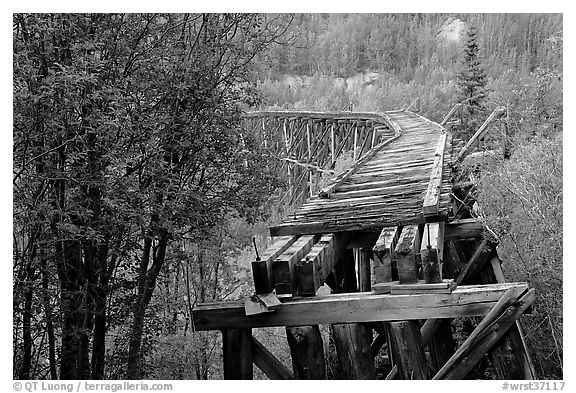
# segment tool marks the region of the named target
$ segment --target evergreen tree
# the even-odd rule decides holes
[[[461,72],[458,76],[458,82],[460,89],[460,100],[466,104],[468,114],[473,118],[483,107],[483,102],[487,95],[486,86],[486,74],[482,65],[479,59],[479,47],[477,41],[477,32],[475,27],[471,26],[468,30],[467,35],[467,41],[464,49],[463,68]]]

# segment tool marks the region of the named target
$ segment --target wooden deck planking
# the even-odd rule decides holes
[[[341,176],[325,189],[329,190],[329,198],[311,197],[281,224],[271,228],[271,234],[331,233],[348,230],[354,230],[438,221],[446,219],[450,206],[450,169],[451,139],[447,137],[443,127],[411,112],[390,112],[382,116],[389,122],[390,128],[401,133],[400,137],[388,143],[368,160],[361,165],[357,165],[352,173],[345,177]],[[433,198],[438,209],[422,211],[427,192],[431,187],[431,180],[435,180]],[[438,150],[439,140],[443,143],[441,152]]]

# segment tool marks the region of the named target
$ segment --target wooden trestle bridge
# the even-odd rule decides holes
[[[318,324],[330,324],[341,370],[348,379],[375,379],[374,357],[384,352],[390,363],[387,379],[465,379],[482,359],[488,358],[499,379],[535,379],[534,370],[517,320],[534,302],[534,291],[525,283],[505,283],[496,248],[499,239],[474,214],[475,202],[470,192],[473,186],[459,166],[475,141],[485,134],[491,122],[505,113],[499,107],[464,147],[454,150],[452,137],[443,126],[449,116],[438,124],[408,110],[382,113],[257,112],[246,114],[247,124],[260,132],[263,143],[277,154],[290,180],[288,198],[299,207],[280,224],[270,228],[272,243],[259,259],[253,262],[254,295],[243,300],[201,304],[192,311],[195,331],[222,330],[223,337],[224,379],[253,379],[253,363],[272,379],[322,379],[326,377],[324,347]],[[252,336],[252,329],[285,325],[292,358],[292,371]],[[330,172],[343,152],[351,152],[354,163],[320,190],[314,189],[319,173]],[[470,317],[476,324],[457,348],[452,332],[452,319]],[[333,294],[317,296],[317,290],[326,283]]]

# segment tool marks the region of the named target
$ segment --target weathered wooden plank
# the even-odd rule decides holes
[[[463,379],[476,364],[498,341],[516,321],[520,316],[533,302],[535,298],[534,289],[510,288],[502,297],[493,308],[478,325],[472,333],[450,359],[436,374],[432,379]]]
[[[270,232],[273,236],[292,234],[296,233],[303,234],[329,233],[347,231],[354,231],[391,226],[418,224],[429,222],[432,220],[424,218],[421,214],[410,216],[396,216],[380,217],[376,216],[372,217],[368,215],[363,217],[359,217],[342,222],[329,220],[320,222],[312,222],[288,223],[270,227]],[[436,221],[443,221],[447,219],[447,214],[442,214],[435,218]]]
[[[209,303],[198,305],[193,311],[194,329],[198,331],[223,329],[277,326],[300,326],[304,325],[386,321],[439,318],[449,318],[486,315],[506,290],[510,288],[528,288],[525,282],[476,286],[459,286],[450,294],[381,295],[376,295],[364,292],[359,293],[326,295],[306,298],[281,298],[282,306],[274,312],[247,317],[244,312],[244,305],[241,301]]]
[[[292,246],[299,236],[290,235],[292,236],[282,236],[273,238],[273,242],[262,255],[261,260],[252,262],[252,269],[256,293],[259,294],[270,293],[274,287],[274,278],[272,268],[272,264],[275,259],[287,249]]]
[[[305,235],[296,240],[293,244],[274,260],[272,264],[272,270],[274,275],[274,279],[276,292],[278,294],[292,293],[292,286],[294,269],[293,265],[309,252],[318,237],[314,235]]]
[[[425,216],[434,215],[438,213],[438,211],[440,200],[440,190],[442,182],[442,174],[444,167],[444,152],[447,134],[443,132],[438,139],[438,143],[436,148],[433,167],[430,173],[430,178],[427,190],[424,199],[422,211]]]
[[[302,380],[308,380],[325,379],[325,359],[323,349],[323,343],[321,334],[317,324],[312,326],[301,326],[287,327],[286,332],[291,354],[294,373],[297,379]]]
[[[295,380],[294,374],[261,343],[256,338],[252,337],[252,341],[253,363],[261,370],[272,380]]]
[[[224,380],[249,380],[253,379],[253,365],[252,338],[251,329],[245,329],[223,330],[223,352]]]

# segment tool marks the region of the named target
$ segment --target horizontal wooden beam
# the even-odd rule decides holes
[[[392,219],[377,217],[348,222],[334,221],[336,220],[313,222],[287,223],[269,227],[271,236],[277,236],[293,234],[310,234],[329,233],[349,231],[358,231],[385,227],[416,224],[421,224],[431,222],[446,221],[448,218],[447,212],[440,212],[437,216],[431,217],[425,217],[420,214],[405,218],[399,217]]]
[[[383,295],[377,295],[365,292],[319,296],[307,298],[281,298],[282,306],[274,312],[246,317],[242,301],[199,304],[193,311],[194,329],[198,331],[204,330],[280,326],[295,326],[325,324],[386,321],[439,318],[450,318],[486,315],[508,288],[528,288],[526,283],[509,283],[475,286],[460,286],[449,294]]]
[[[482,237],[482,233],[485,231],[486,227],[484,223],[475,218],[471,218],[467,219],[461,219],[452,221],[446,223],[444,238],[446,240],[458,240],[478,238]]]

